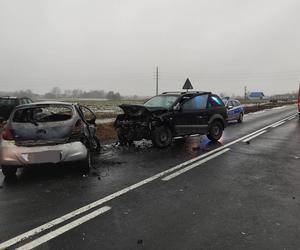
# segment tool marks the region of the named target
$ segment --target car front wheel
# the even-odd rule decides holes
[[[237,121],[239,122],[237,123],[242,123],[243,121],[244,116],[243,113],[241,113]]]
[[[13,166],[3,165],[0,167],[2,168],[2,172],[5,177],[11,177],[15,176],[17,171],[17,167]]]
[[[173,137],[172,134],[171,130],[168,127],[164,126],[160,126],[162,127],[155,128],[153,132],[152,133],[152,141],[154,145],[155,146],[159,148],[163,148],[169,146],[172,142]]]
[[[222,137],[223,131],[223,126],[220,121],[216,121],[212,122],[212,123],[209,128],[209,133],[207,135],[208,139],[212,141],[217,141]]]

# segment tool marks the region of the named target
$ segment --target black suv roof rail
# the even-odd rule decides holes
[[[170,91],[166,92],[161,93],[163,94],[181,94],[181,92],[179,91]]]
[[[190,91],[186,92],[176,91],[173,91],[169,92],[164,92],[161,94],[182,94],[180,95],[189,94],[211,94],[211,92],[205,91]]]

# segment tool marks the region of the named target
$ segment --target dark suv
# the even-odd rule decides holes
[[[142,105],[124,105],[119,106],[125,113],[118,116],[115,122],[115,126],[118,130],[119,143],[124,144],[129,144],[136,140],[147,139],[151,139],[154,145],[158,147],[165,147],[170,145],[174,137],[179,136],[183,136],[197,134],[206,135],[211,141],[216,141],[221,138],[223,131],[227,124],[227,111],[220,97],[210,92],[166,92],[150,99]]]
[[[30,98],[24,97],[20,98],[16,97],[6,96],[4,97],[0,97],[0,122],[2,122],[8,120],[9,117],[12,112],[16,106],[24,104],[28,104],[33,102]]]

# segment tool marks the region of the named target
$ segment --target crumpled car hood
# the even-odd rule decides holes
[[[148,114],[153,114],[159,112],[166,112],[167,110],[167,109],[160,107],[147,107],[143,105],[135,105],[127,104],[123,104],[119,106],[124,112],[126,115],[133,116],[140,116],[147,113]]]

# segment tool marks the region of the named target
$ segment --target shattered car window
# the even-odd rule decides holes
[[[31,121],[38,122],[57,122],[64,121],[68,120],[72,118],[73,112],[71,108],[66,106],[58,105],[52,105],[50,106],[42,106],[25,108],[17,110],[14,115],[13,120],[15,122],[22,123],[33,122]]]
[[[144,105],[147,107],[158,107],[169,108],[174,104],[178,97],[173,95],[165,95],[161,96],[156,96],[147,101]]]

